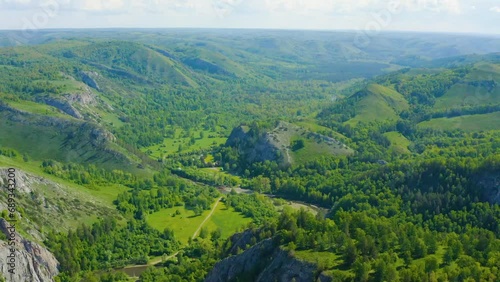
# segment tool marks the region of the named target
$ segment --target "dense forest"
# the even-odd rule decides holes
[[[26,228],[35,216],[21,207],[18,218],[26,219],[21,234],[47,248],[59,262],[55,281],[203,281],[233,261],[253,260],[248,269],[236,271],[220,281],[253,281],[270,277],[267,269],[283,254],[298,273],[308,271],[314,281],[500,281],[500,130],[499,53],[456,57],[434,56],[421,46],[435,46],[441,55],[456,49],[444,39],[424,36],[413,38],[421,44],[391,34],[378,37],[378,46],[359,51],[350,62],[336,52],[351,41],[344,33],[331,43],[315,32],[305,35],[245,31],[239,37],[222,33],[165,33],[82,32],[77,38],[62,31],[57,35],[41,32],[29,46],[0,47],[0,132],[0,151],[0,167],[14,166],[36,178],[29,184],[38,189],[18,196],[29,203],[39,203],[38,211],[59,208],[52,204],[70,194],[37,198],[49,185],[83,193],[77,196],[111,209],[116,213],[73,215],[73,228]],[[127,268],[144,267],[134,279],[125,274]],[[403,57],[396,51],[403,46],[409,50]],[[461,38],[465,42],[487,39]]]

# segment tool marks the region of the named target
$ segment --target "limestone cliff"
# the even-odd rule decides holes
[[[217,263],[205,279],[205,282],[244,281],[266,282],[271,281],[288,282],[293,281],[300,282],[323,281],[321,282],[331,281],[331,279],[320,272],[315,264],[299,260],[287,251],[282,248],[272,239],[267,239],[258,243],[252,247],[239,254],[231,256]],[[231,237],[233,247],[230,252],[239,249],[249,243],[252,236],[251,232],[247,231]]]
[[[10,282],[45,282],[54,281],[53,279],[58,273],[58,262],[52,253],[43,247],[26,239],[20,235],[16,233],[15,238],[15,265],[9,266],[6,258],[11,254],[10,249],[11,248],[5,240],[0,240],[0,270],[3,276]],[[11,225],[2,218],[0,221],[0,231],[7,236],[11,235],[7,228]],[[10,267],[14,267],[13,274],[9,272]]]

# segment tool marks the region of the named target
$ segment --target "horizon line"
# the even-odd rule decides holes
[[[0,27],[0,32],[20,32],[28,30],[32,32],[59,31],[83,31],[90,30],[95,31],[118,30],[238,30],[253,31],[251,30],[260,31],[273,31],[292,32],[296,31],[317,32],[347,32],[351,33],[362,32],[366,32],[361,29],[325,29],[303,28],[275,28],[243,27],[58,27],[52,28],[30,29],[4,29]],[[389,33],[407,33],[430,34],[466,35],[485,36],[489,36],[500,37],[500,33],[463,32],[455,31],[439,31],[417,30],[408,30],[390,29],[388,30],[381,30],[377,32],[378,34]]]

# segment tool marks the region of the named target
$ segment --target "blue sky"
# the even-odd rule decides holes
[[[239,28],[317,29],[328,30],[348,29],[353,30],[398,30],[500,34],[500,0],[480,0],[476,1],[458,0],[283,0],[0,0],[0,29],[88,28],[129,27],[159,28],[168,27]]]

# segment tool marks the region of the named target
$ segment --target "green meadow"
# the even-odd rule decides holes
[[[206,210],[200,216],[196,216],[193,210],[186,209],[185,207],[172,207],[174,208],[164,209],[147,216],[146,221],[154,228],[161,231],[167,228],[173,229],[175,237],[184,244],[187,244],[189,238],[193,236],[195,232],[210,212],[210,210]],[[212,216],[207,220],[203,226],[209,229],[210,232],[219,229],[221,229],[222,237],[227,238],[241,227],[242,227],[251,222],[251,219],[245,217],[236,211],[231,207],[228,208],[223,202],[219,202]],[[179,214],[175,214],[177,210],[181,213]]]
[[[213,146],[217,146],[226,142],[227,138],[223,137],[219,134],[211,131],[203,130],[194,131],[187,134],[181,129],[176,129],[173,138],[165,138],[162,144],[153,145],[142,149],[142,151],[146,153],[155,159],[160,158],[177,153],[186,153],[194,151],[208,149]],[[194,144],[190,143],[191,139],[190,135],[194,137]]]
[[[408,148],[411,143],[411,141],[409,140],[399,132],[388,132],[383,135],[387,137],[391,144],[390,149],[395,152],[401,154],[409,154],[410,152]]]
[[[419,127],[424,128],[430,128],[440,130],[460,129],[466,131],[472,132],[473,131],[477,131],[494,130],[499,128],[500,124],[500,112],[494,112],[496,113],[485,114],[471,115],[467,115],[451,118],[441,118],[433,119],[418,124]]]

